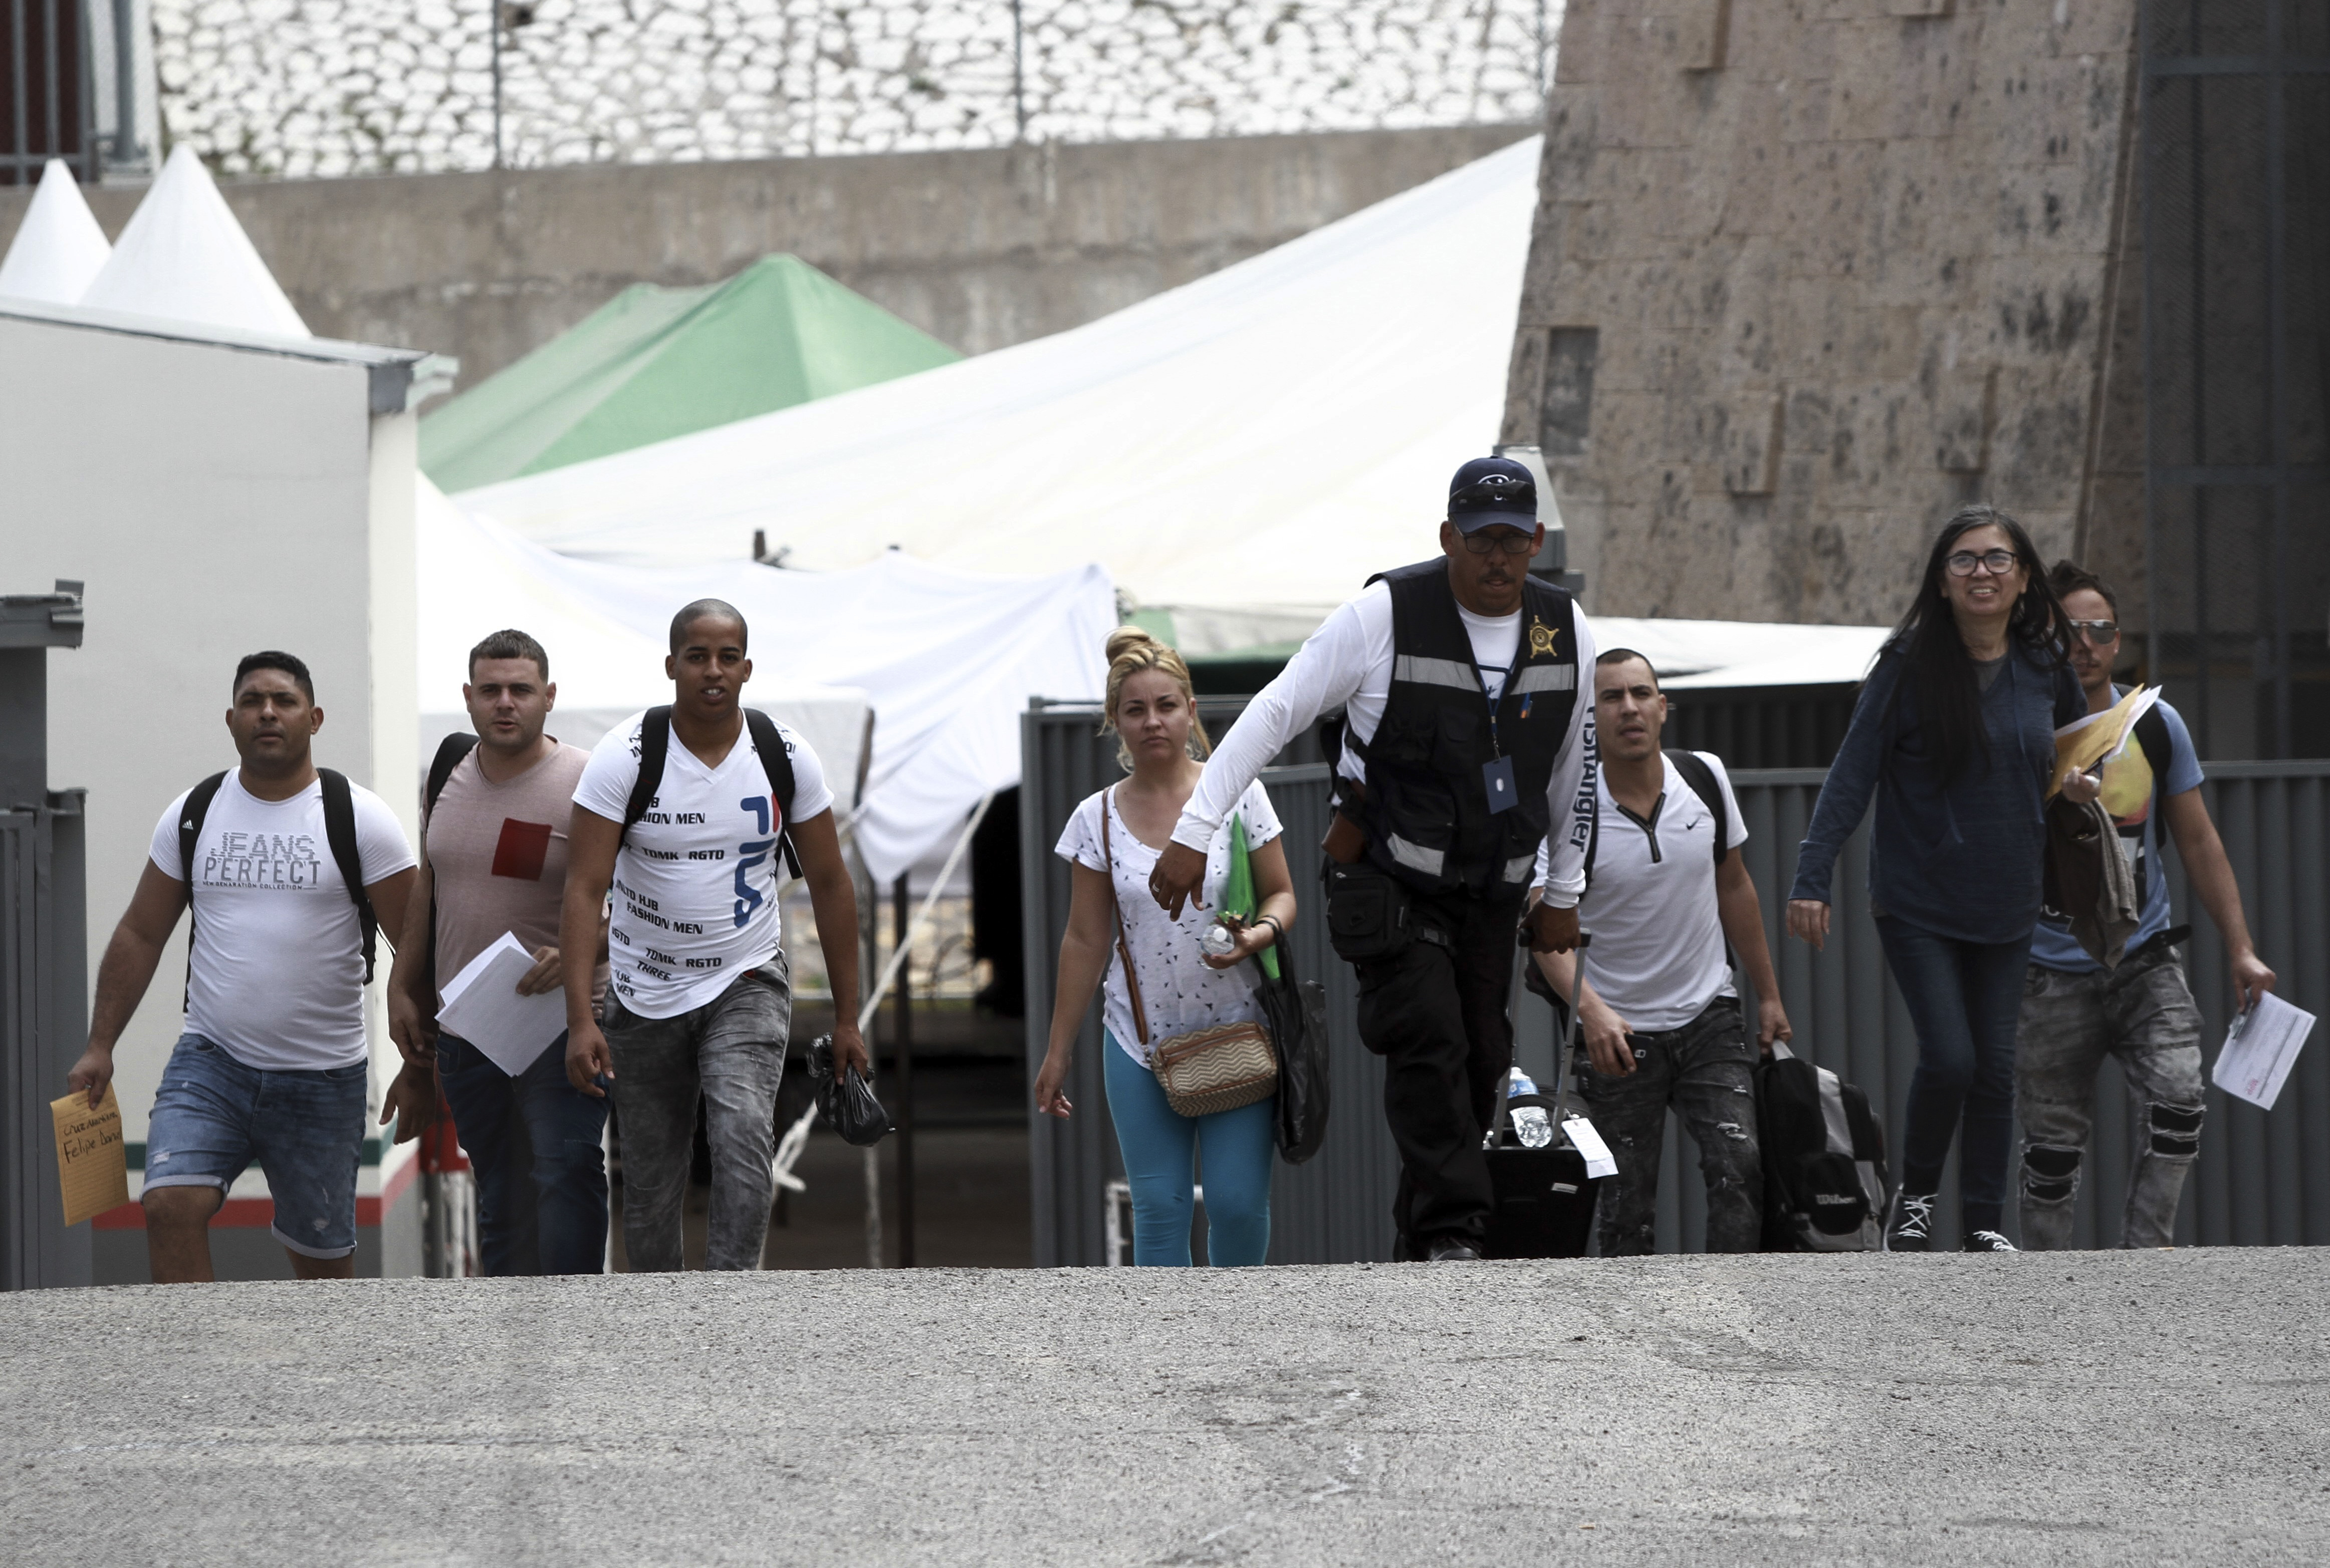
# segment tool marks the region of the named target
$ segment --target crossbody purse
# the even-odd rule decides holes
[[[1103,851],[1111,893],[1118,954],[1122,966],[1138,1039],[1173,1111],[1192,1118],[1242,1108],[1269,1097],[1276,1091],[1278,1073],[1275,1052],[1263,1025],[1251,1022],[1223,1025],[1174,1035],[1152,1045],[1136,970],[1114,883],[1110,819],[1113,803],[1104,790],[1102,805]]]

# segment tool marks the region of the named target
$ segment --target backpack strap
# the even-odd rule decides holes
[[[371,984],[374,977],[378,921],[365,880],[355,822],[351,786],[346,776],[333,770],[318,768],[327,845],[356,911],[360,927],[365,985]]]
[[[2152,772],[2155,795],[2164,794],[2174,755],[2174,746],[2165,719],[2155,702],[2139,717],[2135,727],[2136,738]]]
[[[642,818],[660,787],[668,758],[671,733],[671,706],[664,705],[649,708],[643,714],[640,730],[639,770],[627,803],[621,827],[624,833]]]
[[[744,710],[746,726],[767,778],[778,815],[779,843],[786,867],[795,882],[803,877],[791,834],[796,782],[791,755],[774,720],[762,710],[747,707]]]
[[[422,848],[425,856],[427,829],[434,809],[455,769],[478,745],[478,736],[456,732],[443,738],[430,767],[425,788],[421,827]],[[422,990],[432,1010],[437,994],[435,964],[438,914],[435,874],[432,866],[427,950],[419,957],[423,982]]]
[[[181,879],[187,890],[188,929],[187,973],[182,1011],[190,1006],[195,904],[192,896],[193,867],[198,838],[210,806],[228,774],[220,770],[201,781],[187,793],[178,827]]]
[[[475,734],[452,733],[443,738],[431,765],[427,778],[423,812],[424,821],[433,808],[459,763],[473,751],[478,742]]]
[[[1664,758],[1673,764],[1685,781],[1707,807],[1715,819],[1717,827],[1713,858],[1719,866],[1729,852],[1729,844],[1732,824],[1722,789],[1708,762],[1696,752],[1686,749],[1673,749],[1663,751]]]

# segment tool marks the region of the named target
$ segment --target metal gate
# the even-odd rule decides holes
[[[94,184],[99,175],[83,0],[0,0],[0,185],[34,183],[49,158],[64,159],[83,186]]]
[[[2330,756],[2330,8],[2317,0],[2143,0],[2142,170],[2146,470],[2147,679],[2174,682],[2203,757]]]

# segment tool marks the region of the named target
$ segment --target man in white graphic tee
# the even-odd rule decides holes
[[[810,891],[836,1008],[835,1072],[867,1067],[858,1027],[857,920],[853,884],[841,858],[829,789],[816,753],[793,732],[743,707],[740,692],[752,675],[744,617],[724,600],[699,600],[672,620],[668,669],[675,701],[620,723],[595,748],[574,794],[561,949],[582,952],[593,946],[611,885],[615,896],[608,934],[610,977],[603,1021],[594,1015],[588,967],[567,971],[568,1077],[587,1094],[614,1093],[623,1183],[623,1231],[629,1268],[637,1272],[682,1267],[681,1215],[700,1098],[714,1167],[706,1267],[742,1270],[759,1268],[772,1200],[775,1101],[789,1038],[791,988],[778,913],[778,874],[789,838]]]
[[[271,1228],[299,1279],[349,1278],[355,1270],[356,1181],[366,1117],[368,1063],[363,992],[373,973],[376,927],[401,932],[416,862],[393,811],[375,795],[313,763],[310,742],[324,721],[307,666],[292,655],[269,650],[242,659],[226,722],[242,763],[175,798],[157,821],[141,880],[99,963],[88,1048],[67,1081],[96,1103],[113,1073],[113,1047],[140,1003],[181,911],[192,908],[185,1029],[165,1070],[149,1122],[142,1197],[152,1278],[157,1284],[213,1279],[207,1228],[235,1179],[256,1159],[266,1175],[275,1213]]]

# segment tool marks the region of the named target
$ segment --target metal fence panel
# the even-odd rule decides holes
[[[1914,1025],[1887,969],[1868,903],[1866,823],[1838,859],[1832,934],[1823,953],[1785,937],[1784,905],[1823,772],[1795,769],[1732,775],[1748,836],[1743,854],[1757,890],[1797,1052],[1861,1086],[1884,1118],[1893,1173],[1917,1052]],[[2330,1010],[2330,893],[2323,874],[2330,842],[2330,762],[2212,762],[2203,792],[2243,893],[2253,937],[2287,1000],[2318,1015]],[[2330,1041],[2308,1044],[2271,1113],[2210,1091],[2201,1157],[2187,1185],[2176,1234],[2182,1244],[2330,1243]],[[1336,1104],[1327,1147],[1305,1167],[1281,1167],[1274,1185],[1272,1261],[1338,1261],[1387,1258],[1397,1161],[1382,1117],[1382,1064],[1357,1044],[1351,971],[1329,950],[1321,921],[1306,917],[1293,934],[1300,971],[1328,984]],[[1066,868],[1049,853],[1074,804],[1119,774],[1087,709],[1036,711],[1027,717],[1023,822],[1027,855],[1028,977],[1031,998],[1050,997],[1067,894]],[[1122,1170],[1103,1114],[1080,1114],[1072,1123],[1030,1122],[1037,1263],[1102,1261],[1101,1186]],[[2095,1132],[2083,1176],[2075,1236],[2079,1246],[2117,1245],[2137,1108],[2108,1066],[2098,1081]],[[2231,1017],[2221,935],[2191,897],[2183,865],[2167,856],[2177,920],[2194,926],[2185,964],[2204,1019],[2203,1060],[2212,1064]],[[1327,804],[1323,767],[1292,767],[1264,775],[1283,822],[1298,899],[1314,890]],[[1663,1252],[1703,1247],[1705,1201],[1694,1151],[1672,1118],[1662,1163],[1658,1244]],[[1542,1082],[1552,1071],[1551,1014],[1540,1002],[1516,994],[1517,1059]],[[1082,1108],[1103,1113],[1097,1023],[1086,1020],[1068,1093]],[[1952,1236],[1959,1223],[1956,1153],[1944,1172],[1939,1233]],[[1029,1007],[1029,1072],[1043,1055],[1046,1007]],[[2018,1231],[2011,1182],[2007,1230]]]
[[[1273,1262],[1376,1261],[1390,1255],[1389,1209],[1397,1165],[1382,1119],[1382,1064],[1357,1044],[1356,992],[1350,968],[1331,954],[1316,906],[1320,850],[1328,808],[1327,775],[1313,740],[1306,735],[1262,776],[1285,828],[1285,845],[1297,897],[1306,907],[1291,938],[1298,974],[1322,981],[1328,992],[1334,1110],[1325,1147],[1302,1167],[1279,1165],[1273,1181]],[[1096,705],[1039,704],[1023,716],[1023,779],[1020,797],[1028,1016],[1026,1043],[1030,1082],[1046,1053],[1059,946],[1068,910],[1070,872],[1052,850],[1078,802],[1124,776],[1114,759],[1115,740],[1099,735]],[[1041,1267],[1102,1263],[1106,1259],[1103,1189],[1123,1174],[1102,1084],[1103,1037],[1095,1006],[1079,1026],[1075,1065],[1065,1089],[1077,1113],[1066,1122],[1028,1110],[1035,1262]],[[1200,714],[1213,733],[1221,733],[1242,709],[1246,699],[1199,699]]]

